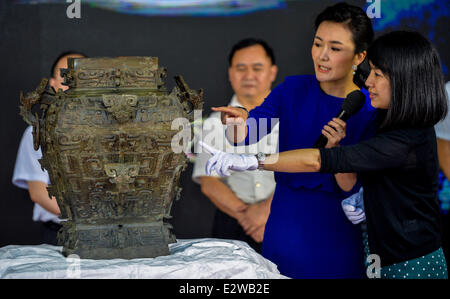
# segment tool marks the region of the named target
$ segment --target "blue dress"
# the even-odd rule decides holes
[[[363,245],[360,228],[348,221],[341,208],[341,201],[359,190],[359,183],[349,192],[342,191],[337,184],[333,174],[317,173],[287,173],[275,172],[275,179],[277,183],[269,217],[265,230],[262,255],[275,263],[282,274],[292,278],[363,278],[365,274],[364,266]],[[288,76],[283,83],[274,88],[262,105],[251,110],[249,119],[254,118],[257,122],[261,119],[279,118],[279,152],[303,148],[311,148],[320,134],[323,126],[336,116],[344,100],[324,93],[314,75]],[[366,103],[360,112],[350,118],[347,122],[346,137],[341,141],[342,145],[353,144],[371,137],[375,132],[376,109],[371,106],[367,90],[361,90],[366,96]],[[266,132],[260,131],[257,135],[250,132],[245,143],[254,143],[250,135],[260,139]]]

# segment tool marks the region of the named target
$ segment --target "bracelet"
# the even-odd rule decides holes
[[[249,112],[245,107],[241,106],[234,106],[235,108],[239,108],[245,110],[247,114],[247,118],[249,118]]]

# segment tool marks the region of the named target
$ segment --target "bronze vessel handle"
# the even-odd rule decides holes
[[[195,110],[201,110],[203,106],[203,100],[202,102],[203,94],[203,88],[198,91],[191,90],[185,82],[182,76],[174,76],[175,82],[178,89],[178,95],[181,102],[185,107],[185,109],[188,115],[192,113]]]
[[[38,151],[39,145],[39,117],[37,112],[32,113],[32,109],[34,105],[38,104],[42,104],[42,96],[46,91],[49,79],[43,78],[37,88],[33,91],[28,93],[24,96],[22,91],[20,91],[20,115],[23,117],[24,121],[33,127],[33,141],[34,149]]]

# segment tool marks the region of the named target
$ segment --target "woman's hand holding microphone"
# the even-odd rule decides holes
[[[325,148],[330,148],[338,146],[340,141],[345,138],[346,134],[346,122],[338,118],[334,118],[326,125],[325,125],[321,132],[328,140],[327,145],[326,143]]]

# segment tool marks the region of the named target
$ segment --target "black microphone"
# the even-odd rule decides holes
[[[355,114],[364,106],[366,98],[364,94],[360,90],[356,90],[348,94],[346,98],[342,104],[341,109],[337,115],[336,118],[346,121],[353,115]],[[327,144],[328,140],[322,133],[315,143],[313,147],[316,148],[323,148]]]

